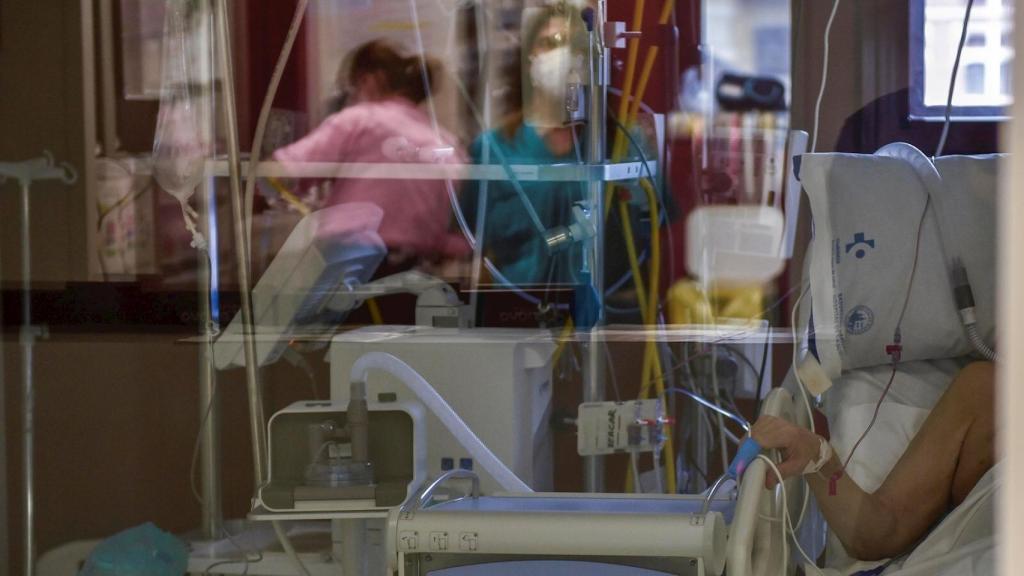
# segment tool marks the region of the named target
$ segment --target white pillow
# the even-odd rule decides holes
[[[899,367],[885,402],[880,406],[877,420],[858,448],[846,472],[860,486],[869,493],[877,490],[901,457],[935,405],[960,369],[960,362],[955,359],[927,362],[906,362]],[[830,425],[831,442],[838,456],[845,461],[854,445],[871,423],[875,408],[891,374],[891,368],[887,366],[845,371],[840,380],[825,396],[824,409]],[[829,537],[827,547],[828,566],[833,567],[855,567],[859,570],[871,567],[873,563],[855,563],[833,532]]]
[[[954,301],[946,251],[959,254],[965,263],[974,293],[981,336],[992,346],[994,332],[995,206],[1000,155],[940,158],[935,167],[943,178],[928,182],[927,171],[936,174],[924,156],[905,144],[898,157],[880,155],[812,154],[802,156],[799,175],[810,201],[813,231],[809,259],[815,353],[828,376],[834,380],[845,370],[890,363],[886,347],[891,344],[910,280],[918,229],[930,187],[936,198],[924,218],[917,269],[901,328],[903,361],[951,358],[968,354],[974,350],[965,336]],[[914,154],[920,157],[916,166]]]

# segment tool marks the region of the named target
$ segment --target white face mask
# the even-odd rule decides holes
[[[571,62],[571,51],[569,46],[562,46],[538,55],[533,58],[530,70],[532,85],[534,90],[558,101],[562,101],[566,90]]]

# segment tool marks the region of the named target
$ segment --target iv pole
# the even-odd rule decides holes
[[[216,0],[216,49],[218,64],[222,77],[221,86],[229,160],[229,172],[231,188],[231,206],[234,223],[235,249],[243,325],[243,345],[250,415],[255,491],[263,484],[266,472],[265,460],[266,446],[262,392],[258,378],[254,334],[254,326],[250,287],[249,249],[246,237],[247,233],[243,212],[243,202],[241,186],[241,166],[233,72],[231,60],[227,0]]]
[[[70,186],[77,180],[77,174],[69,164],[63,162],[59,167],[54,165],[53,157],[47,150],[44,157],[19,163],[0,163],[0,181],[8,177],[16,179],[20,185],[20,195],[22,295],[22,324],[19,340],[22,349],[21,368],[23,383],[23,421],[22,425],[23,439],[23,487],[24,575],[30,576],[34,575],[35,550],[34,527],[35,522],[34,499],[34,390],[33,357],[35,340],[45,335],[45,328],[32,325],[31,301],[30,188],[34,181],[59,180]]]
[[[197,199],[200,227],[205,226],[204,235],[208,241],[204,251],[200,250],[197,265],[200,327],[204,338],[199,351],[199,403],[200,417],[199,458],[201,507],[201,534],[211,542],[221,536],[223,524],[221,469],[221,404],[217,391],[217,372],[214,365],[213,342],[218,331],[217,312],[213,307],[217,286],[217,267],[218,242],[216,224],[215,186],[211,178],[206,178],[199,188]],[[216,67],[212,46],[215,41],[213,30],[213,15],[209,0],[200,0],[203,21],[200,38],[204,45],[199,65],[205,68],[199,77],[214,78],[213,71]],[[205,130],[212,130],[215,108],[212,94],[209,98],[210,115],[202,124]]]
[[[604,344],[599,341],[598,329],[604,321],[604,245],[604,218],[599,215],[604,202],[604,181],[594,180],[588,183],[588,200],[594,215],[593,220],[595,232],[588,251],[592,287],[596,300],[597,318],[594,326],[590,328],[591,337],[585,346],[586,350],[583,379],[584,383],[583,402],[604,401],[604,364],[601,351]],[[607,102],[607,90],[609,79],[609,53],[605,44],[604,33],[607,14],[607,0],[598,0],[591,25],[590,58],[592,84],[590,97],[588,132],[587,161],[592,164],[599,164],[605,161]],[[604,492],[604,462],[601,456],[586,456],[584,460],[584,487],[587,492]]]

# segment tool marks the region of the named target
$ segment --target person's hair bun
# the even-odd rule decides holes
[[[417,54],[405,56],[400,49],[386,40],[379,39],[365,43],[354,51],[346,60],[348,82],[353,86],[357,85],[360,79],[368,75],[378,75],[386,81],[386,86],[380,87],[387,92],[403,96],[416,103],[421,103],[431,94],[441,69],[441,64],[437,59],[424,55],[421,62],[421,56]]]

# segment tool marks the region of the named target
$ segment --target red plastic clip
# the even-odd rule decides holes
[[[675,418],[667,417],[662,417],[655,419],[638,419],[635,423],[646,426],[656,426],[660,424],[674,425],[676,421]]]
[[[830,496],[835,496],[837,493],[837,486],[838,480],[843,476],[843,471],[839,470],[829,477],[829,483],[828,492]]]
[[[886,346],[885,350],[887,355],[891,357],[893,362],[896,363],[900,361],[902,349],[902,344],[895,343]]]

